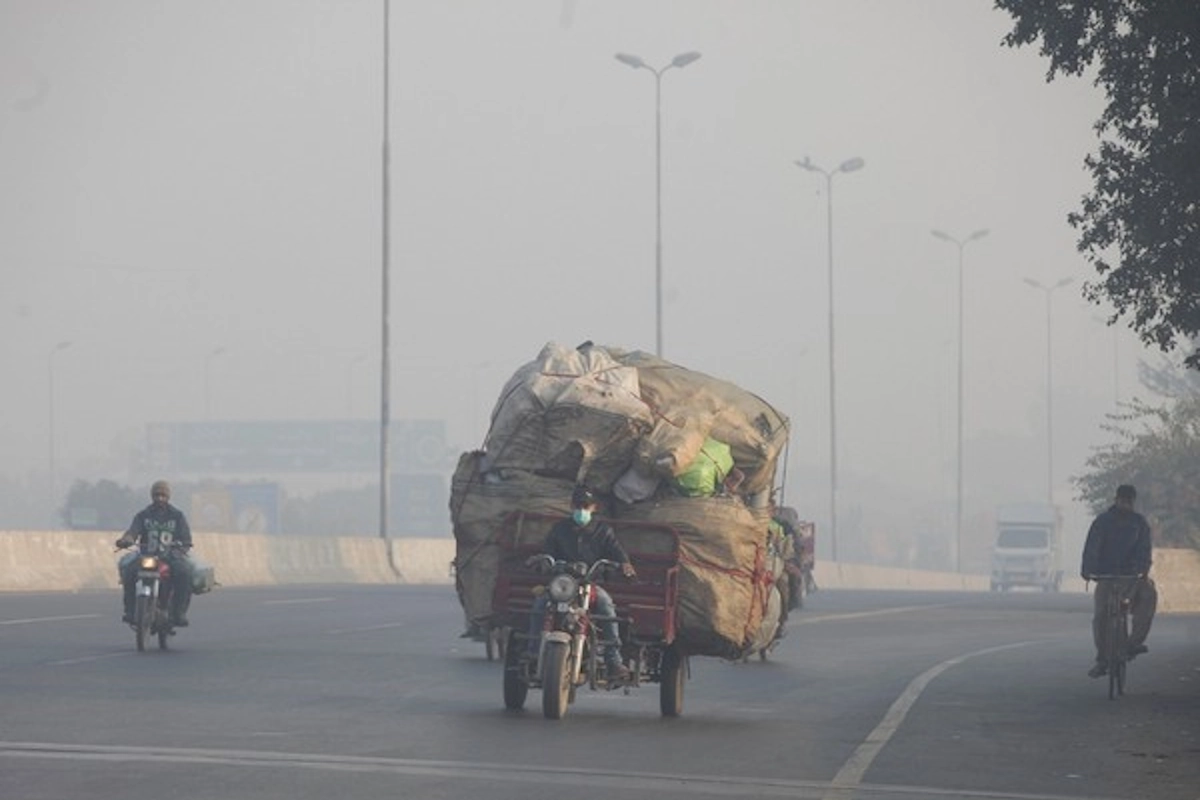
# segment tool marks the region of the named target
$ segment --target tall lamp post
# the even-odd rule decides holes
[[[57,487],[56,464],[55,419],[55,374],[54,370],[55,358],[58,353],[71,346],[72,341],[60,341],[50,352],[48,358],[48,408],[49,418],[48,441],[48,463],[51,507],[56,501]]]
[[[206,420],[211,419],[211,366],[214,359],[227,352],[227,348],[223,347],[216,347],[206,355],[204,366],[204,411]]]
[[[1033,279],[1027,277],[1023,279],[1026,284],[1043,291],[1045,295],[1046,317],[1046,415],[1047,437],[1047,503],[1053,505],[1053,442],[1052,383],[1052,327],[1051,323],[1052,295],[1055,290],[1063,287],[1072,282],[1073,278],[1065,277],[1050,285],[1044,285]]]
[[[828,310],[828,351],[830,434],[830,535],[832,561],[837,561],[837,494],[838,482],[836,432],[836,397],[834,299],[832,182],[835,174],[857,171],[865,165],[862,158],[854,157],[844,161],[831,171],[817,166],[807,157],[794,163],[807,171],[820,173],[825,177],[827,202],[827,258]]]
[[[932,236],[955,245],[958,251],[957,270],[958,274],[957,289],[957,401],[956,466],[956,493],[955,552],[954,557],[956,571],[962,572],[961,562],[963,515],[963,320],[963,252],[966,245],[987,235],[988,229],[980,229],[961,239],[949,235],[939,230],[931,230]]]
[[[380,377],[379,474],[379,538],[385,541],[389,566],[397,577],[401,576],[389,534],[390,482],[390,255],[391,162],[390,155],[390,1],[384,0],[383,16],[382,67],[381,218],[381,332]]]
[[[617,60],[635,69],[645,69],[651,72],[655,79],[656,198],[655,314],[656,346],[656,355],[661,358],[663,354],[663,330],[662,321],[663,299],[662,232],[661,220],[662,216],[661,121],[661,83],[663,74],[670,68],[683,68],[700,58],[701,53],[692,51],[676,55],[670,63],[658,69],[651,67],[638,56],[621,53],[614,55]]]

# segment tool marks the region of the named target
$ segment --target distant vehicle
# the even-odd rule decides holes
[[[1007,591],[1015,587],[1034,587],[1046,592],[1060,591],[1063,574],[1062,561],[1062,519],[1057,506],[1043,503],[1004,504],[996,509],[996,537],[992,555],[991,591]]]

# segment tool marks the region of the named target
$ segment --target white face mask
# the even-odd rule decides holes
[[[592,510],[585,508],[578,508],[573,510],[572,517],[577,524],[581,526],[586,526],[591,521],[592,515]]]

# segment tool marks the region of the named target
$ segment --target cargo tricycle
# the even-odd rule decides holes
[[[562,517],[518,511],[507,515],[495,540],[500,552],[499,570],[493,594],[492,625],[509,630],[504,652],[503,696],[506,709],[524,709],[529,689],[542,689],[544,717],[560,720],[583,686],[595,691],[621,690],[626,694],[646,684],[659,684],[661,714],[670,718],[682,714],[684,683],[688,675],[688,657],[676,640],[678,618],[679,536],[670,526],[609,520],[638,573],[633,581],[622,578],[615,562],[601,560],[593,564],[561,562],[539,554],[547,530]],[[614,600],[620,643],[621,674],[611,675],[605,666],[603,623],[614,619],[594,612],[595,585],[602,584]]]

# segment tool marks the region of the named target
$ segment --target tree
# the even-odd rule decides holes
[[[1014,48],[1041,41],[1040,53],[1050,59],[1047,81],[1061,74],[1079,76],[1094,69],[1096,84],[1104,88],[1108,102],[1095,128],[1100,139],[1099,152],[1084,159],[1094,181],[1094,190],[1083,198],[1081,209],[1068,215],[1068,221],[1080,234],[1077,246],[1099,277],[1084,284],[1084,297],[1097,304],[1112,304],[1115,320],[1129,314],[1131,326],[1145,343],[1168,353],[1180,338],[1194,337],[1200,330],[1200,147],[1200,9],[1195,0],[997,0],[994,5],[1015,17],[1015,26],[1003,42]],[[1188,367],[1200,370],[1200,349],[1187,356]]]
[[[69,527],[82,527],[97,530],[125,530],[135,512],[145,505],[140,496],[127,486],[121,486],[110,480],[100,480],[93,484],[77,479],[68,492],[64,506],[59,512],[62,521]]]
[[[1200,548],[1200,460],[1195,456],[1200,450],[1200,394],[1177,399],[1170,406],[1152,407],[1140,401],[1129,402],[1122,413],[1111,415],[1108,429],[1118,435],[1118,441],[1098,450],[1087,461],[1088,472],[1072,479],[1080,492],[1079,498],[1097,512],[1111,504],[1117,485],[1129,482],[1137,487],[1140,506],[1146,510],[1159,545]]]

